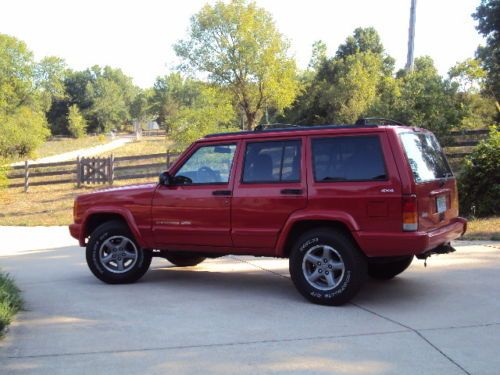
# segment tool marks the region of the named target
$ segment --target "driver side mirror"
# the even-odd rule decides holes
[[[169,186],[173,184],[173,179],[171,175],[166,171],[164,172],[162,172],[159,176],[159,184],[165,186]]]

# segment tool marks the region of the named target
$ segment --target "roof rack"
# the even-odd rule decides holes
[[[356,121],[355,125],[357,126],[378,125],[396,125],[402,126],[406,125],[402,123],[391,119],[382,118],[380,117],[368,117],[366,118],[361,118]]]
[[[272,124],[261,124],[256,126],[254,130],[254,131],[273,130],[279,129],[294,128],[301,127],[301,125],[293,124],[274,123]]]

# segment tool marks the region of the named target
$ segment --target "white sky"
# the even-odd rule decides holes
[[[119,67],[141,87],[151,86],[157,76],[166,74],[178,64],[172,45],[178,40],[186,37],[190,17],[208,1],[202,0],[182,0],[178,1],[158,0],[0,0],[0,33],[8,34],[24,40],[35,54],[36,59],[51,55],[62,57],[72,69],[81,70],[95,64]],[[356,27],[374,26],[379,33],[387,52],[396,59],[396,68],[404,67],[406,56],[410,0],[257,0],[258,4],[271,12],[279,29],[291,42],[291,51],[296,58],[300,68],[306,68],[310,57],[312,42],[321,39],[327,43],[329,55],[333,55],[337,48]],[[458,61],[472,57],[477,45],[483,41],[474,28],[476,22],[470,17],[480,0],[417,0],[417,15],[415,56],[431,55],[442,75]]]

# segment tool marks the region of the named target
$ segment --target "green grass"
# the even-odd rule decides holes
[[[0,336],[2,336],[6,327],[9,325],[13,317],[22,307],[23,303],[20,291],[15,284],[13,279],[7,274],[1,271],[0,272]]]
[[[98,156],[108,156],[112,153],[114,157],[133,156],[152,154],[161,153],[166,153],[167,149],[171,148],[172,142],[164,136],[157,137],[143,137],[142,140],[129,142],[122,146],[109,152],[109,151],[104,153]]]

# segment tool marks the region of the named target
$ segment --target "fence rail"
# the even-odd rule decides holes
[[[10,188],[16,188],[23,187],[26,192],[33,186],[74,183],[78,186],[89,184],[112,184],[116,180],[148,178],[156,177],[162,171],[168,168],[180,156],[178,152],[167,151],[167,153],[120,157],[114,158],[113,156],[102,158],[77,158],[76,160],[53,163],[31,163],[27,160],[23,165],[11,167],[8,175]]]

